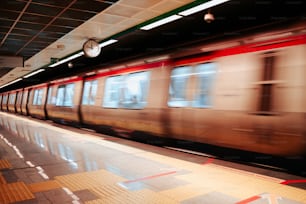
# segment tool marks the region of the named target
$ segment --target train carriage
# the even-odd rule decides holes
[[[51,82],[49,86],[48,95],[46,102],[46,111],[49,119],[59,122],[67,124],[80,124],[80,114],[79,109],[83,82],[81,77],[77,77],[72,77],[64,79]]]
[[[7,105],[8,101],[8,97],[9,93],[7,92],[6,92],[2,94],[2,98],[1,109],[3,111],[7,111],[8,109],[8,103]]]
[[[28,110],[28,106],[29,96],[31,91],[31,87],[27,87],[23,89],[22,99],[21,106],[21,114],[24,115],[29,115]]]
[[[18,89],[17,91],[16,102],[15,106],[16,110],[16,113],[22,114],[22,107],[21,109],[23,94],[23,89]]]
[[[8,101],[7,108],[9,112],[15,113],[16,111],[16,106],[15,108],[16,104],[16,99],[17,91],[10,91],[8,97]]]
[[[149,93],[158,96],[165,96],[167,84],[165,80],[160,80],[160,78],[164,78],[168,71],[170,62],[165,61],[146,64],[121,69],[120,67],[113,71],[104,71],[96,76],[85,79],[84,86],[81,108],[81,112],[83,123],[98,129],[104,128],[112,131],[123,136],[125,130],[134,131],[142,131],[151,132],[160,135],[164,135],[164,130],[162,130],[161,125],[160,115],[163,108],[160,106],[165,106],[165,97],[149,97]]]
[[[47,83],[43,84],[42,84],[35,86],[33,86],[29,95],[28,104],[28,112],[30,116],[43,119],[46,119],[46,115],[45,106],[47,95],[47,89],[48,91]]]
[[[169,109],[169,120],[174,125],[170,125],[172,133],[179,138],[226,147],[264,153],[284,155],[294,155],[305,150],[305,116],[305,103],[301,102],[305,100],[305,74],[306,61],[302,54],[306,52],[305,39],[301,41],[301,35],[291,38],[279,39],[256,44],[252,44],[220,50],[207,56],[184,59],[176,61],[177,67],[196,67],[211,60],[216,64],[215,79],[212,88],[205,91],[211,92],[211,106],[203,109],[194,109],[192,96],[187,100],[190,105],[180,110]],[[196,88],[192,79],[196,75],[191,75],[190,83],[185,86],[188,93],[193,93]]]

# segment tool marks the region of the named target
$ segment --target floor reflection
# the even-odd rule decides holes
[[[104,169],[117,175],[128,179],[132,179],[160,173],[164,169],[170,169],[173,167],[151,160],[145,159],[140,156],[126,152],[125,147],[120,148],[116,147],[112,148],[112,141],[107,141],[97,138],[93,140],[88,139],[88,135],[76,133],[61,129],[47,123],[42,123],[4,113],[0,115],[0,125],[10,132],[25,144],[23,147],[29,149],[33,145],[54,158],[60,159],[70,166],[69,167],[73,172],[96,171],[94,170]],[[42,157],[37,159],[41,162],[44,162]],[[142,150],[135,150],[140,152]]]
[[[85,149],[83,148],[70,138],[68,139],[65,134],[44,126],[30,122],[26,122],[25,120],[0,115],[0,124],[3,128],[7,130],[19,138],[23,140],[26,145],[34,145],[39,148],[53,156],[64,160],[69,163],[70,167],[75,170],[87,171],[91,171],[101,169],[106,165],[103,162],[99,161],[99,165],[96,160],[91,159],[96,157],[88,154],[84,151]]]

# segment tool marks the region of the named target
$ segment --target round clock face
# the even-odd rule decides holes
[[[101,50],[101,49],[98,42],[97,43],[94,39],[90,39],[86,41],[83,45],[83,51],[85,55],[85,56],[93,58],[93,57],[97,57],[100,54]]]

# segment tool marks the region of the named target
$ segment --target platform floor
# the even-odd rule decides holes
[[[192,204],[266,204],[297,204],[306,203],[306,189],[288,185],[295,183],[305,183],[305,178],[260,170],[256,172],[242,169],[254,168],[225,162],[212,157],[198,156],[179,152],[174,150],[142,144],[118,138],[100,135],[80,130],[76,131],[72,128],[59,128],[51,122],[47,123],[7,113],[0,113],[0,204],[15,203],[24,204],[41,203],[46,204],[50,203],[63,204],[67,203],[102,204],[111,203],[134,204],[169,204],[173,203]]]

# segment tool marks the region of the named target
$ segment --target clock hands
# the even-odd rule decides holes
[[[83,46],[83,50],[86,56],[89,57],[95,57],[99,55],[100,53],[100,47],[98,43],[98,41],[97,43],[94,39],[90,39],[86,41]]]

